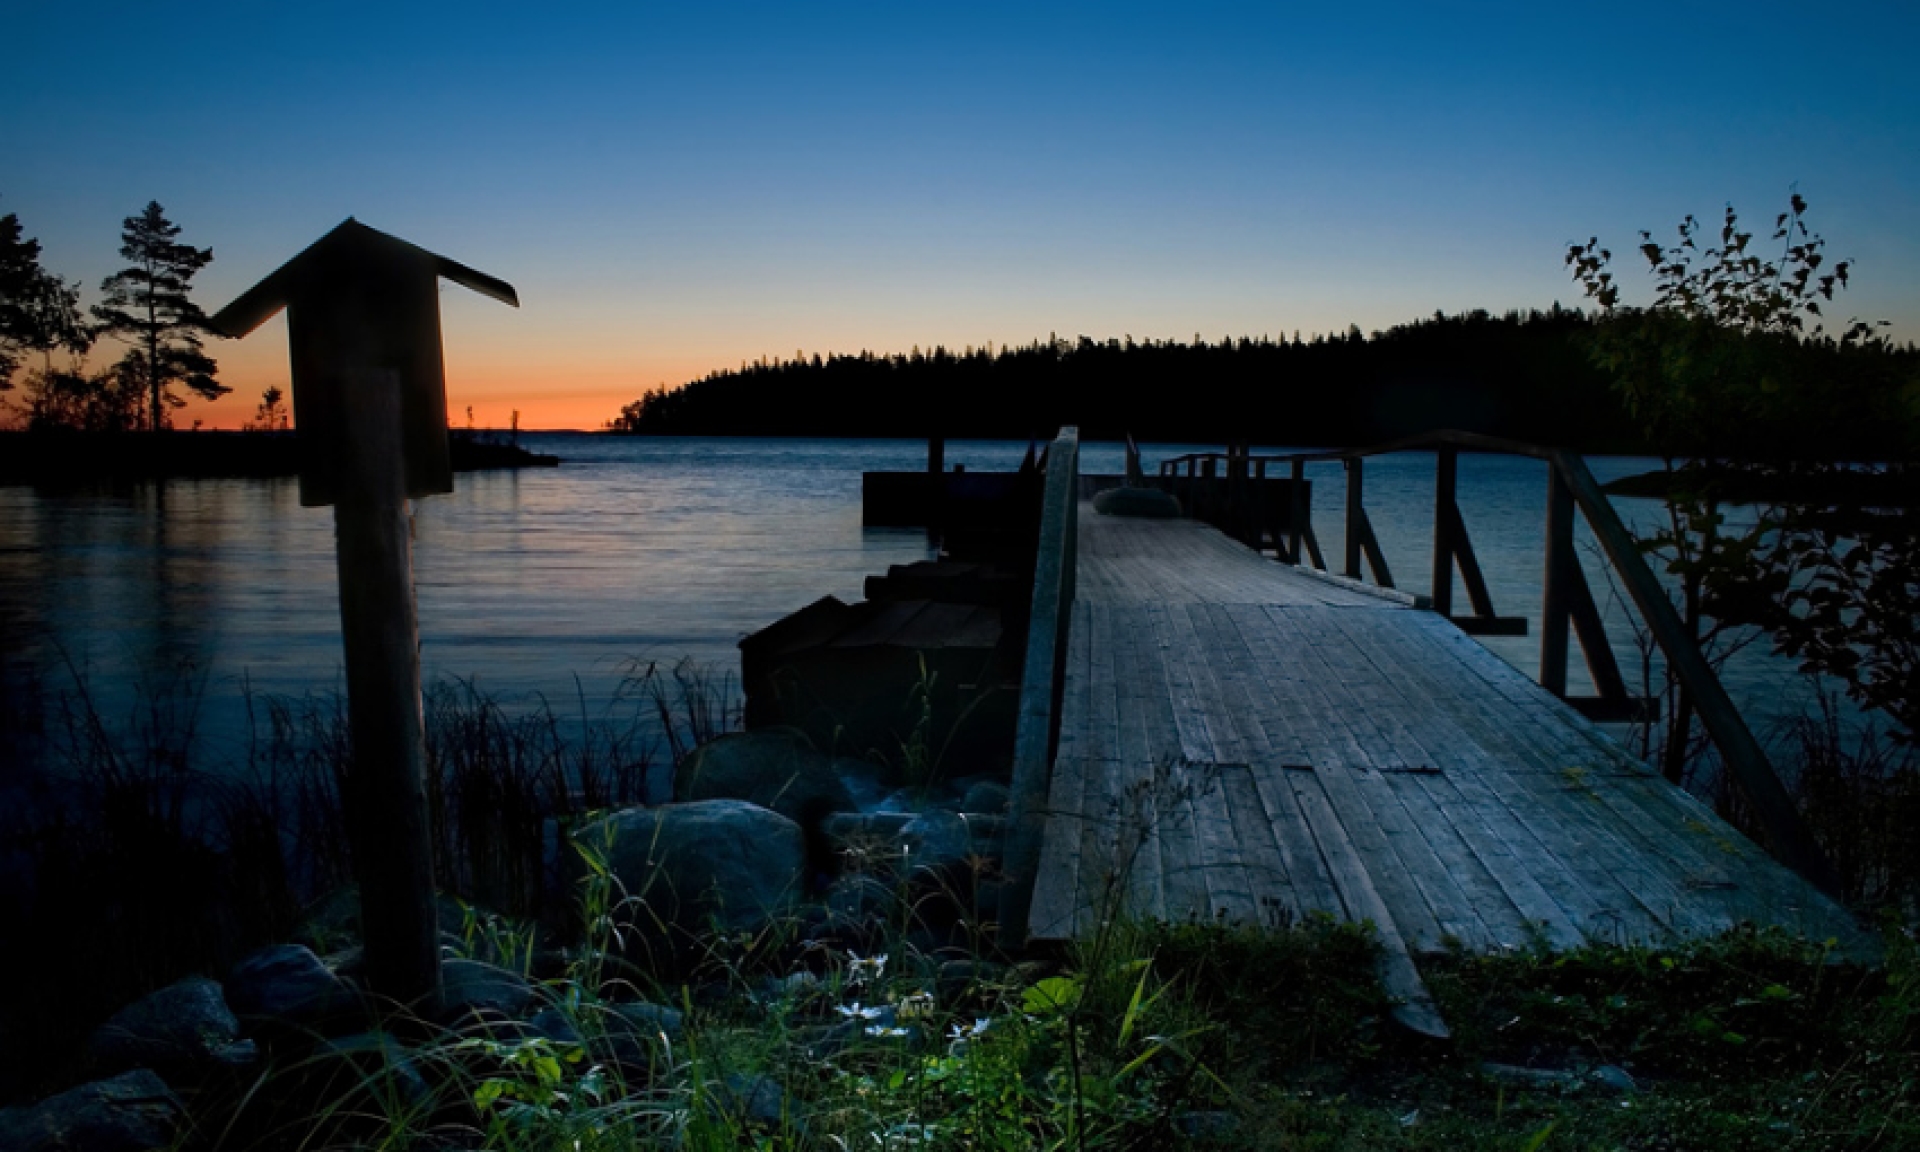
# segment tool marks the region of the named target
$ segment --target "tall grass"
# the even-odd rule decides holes
[[[205,673],[191,667],[145,677],[126,715],[107,716],[83,672],[51,687],[14,669],[0,702],[0,789],[0,925],[9,945],[0,949],[0,1090],[70,1059],[92,1024],[139,995],[192,972],[220,974],[246,950],[288,937],[318,900],[352,882],[341,796],[350,755],[345,702],[335,693],[292,698],[254,693],[242,684],[247,728],[233,751],[218,752],[198,723],[209,685]],[[467,680],[441,680],[426,690],[428,779],[437,881],[442,891],[512,916],[536,918],[557,913],[560,845],[565,826],[591,811],[665,795],[676,755],[738,719],[728,679],[684,663],[637,665],[609,703],[595,710],[578,692],[567,716],[543,699],[507,702]]]

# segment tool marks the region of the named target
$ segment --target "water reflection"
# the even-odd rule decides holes
[[[737,639],[824,595],[859,598],[865,576],[930,554],[920,530],[861,530],[860,471],[924,467],[925,443],[525,437],[530,446],[568,460],[561,469],[460,475],[455,493],[418,502],[415,521],[416,572],[425,674],[473,678],[485,690],[565,701],[610,699],[630,661],[693,659],[737,668]],[[238,687],[293,696],[338,687],[340,656],[331,510],[300,508],[294,481],[185,481],[59,493],[0,487],[0,652],[14,677],[29,669],[56,687],[82,668],[105,713],[124,715],[140,677],[191,666],[211,676],[201,725],[216,741],[242,738],[246,717]],[[1462,454],[1458,498],[1499,613],[1538,617],[1546,466],[1532,459]],[[1414,453],[1368,461],[1367,509],[1401,585],[1425,592],[1431,544],[1433,456]],[[1776,711],[1798,709],[1805,689],[1784,662],[1750,658],[1738,665],[1731,690]],[[1638,666],[1632,625],[1582,524],[1586,570],[1630,680]],[[1339,562],[1344,477],[1338,463],[1310,465],[1322,550]],[[1017,466],[1025,443],[949,443],[948,462],[985,470]],[[1538,637],[1488,639],[1495,651],[1531,674],[1538,663]],[[1088,471],[1121,471],[1119,445],[1087,444],[1082,463]],[[1593,460],[1601,481],[1644,469],[1646,461]],[[1621,501],[1628,519],[1651,517],[1651,502]],[[1148,463],[1190,449],[1148,447]],[[1570,688],[1590,690],[1576,660]]]

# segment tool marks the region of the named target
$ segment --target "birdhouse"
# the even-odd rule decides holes
[[[416,497],[453,491],[447,435],[445,383],[437,284],[441,277],[516,307],[518,298],[510,284],[349,219],[211,317],[213,328],[235,338],[246,335],[284,307],[288,313],[293,403],[300,455],[301,501],[304,506],[329,506],[339,498],[340,460],[347,422],[344,410],[347,373],[386,369],[400,390],[400,442],[407,496]]]

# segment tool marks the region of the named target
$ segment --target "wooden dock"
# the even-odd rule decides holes
[[[1056,751],[1048,774],[1027,930],[1031,939],[1061,939],[1090,932],[1102,917],[1123,911],[1177,922],[1191,919],[1280,924],[1316,913],[1375,924],[1384,947],[1383,977],[1421,1027],[1445,1029],[1427,1010],[1413,957],[1457,944],[1476,951],[1600,942],[1661,943],[1723,931],[1743,922],[1776,925],[1853,945],[1864,938],[1849,913],[1767,855],[1693,797],[1663,780],[1571,708],[1435,613],[1398,598],[1264,558],[1197,521],[1107,518],[1081,503],[1067,549]]]

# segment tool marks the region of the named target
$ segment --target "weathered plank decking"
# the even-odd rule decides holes
[[[1318,911],[1378,925],[1396,995],[1417,992],[1409,956],[1457,942],[1478,950],[1587,941],[1655,942],[1720,931],[1742,921],[1789,926],[1816,938],[1862,939],[1851,915],[1774,861],[1691,796],[1666,783],[1575,712],[1437,615],[1324,581],[1261,557],[1194,520],[1110,519],[1082,504],[1059,736],[1029,925],[1035,939],[1081,935],[1116,907],[1171,920],[1202,918],[1272,923]]]

